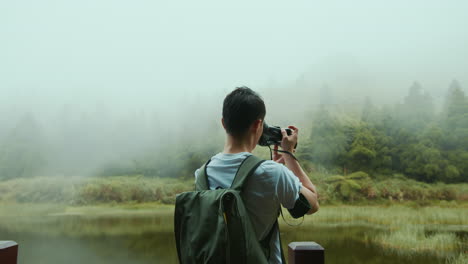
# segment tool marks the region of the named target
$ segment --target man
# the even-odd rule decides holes
[[[242,197],[257,236],[258,240],[264,239],[272,229],[270,245],[270,263],[282,263],[278,229],[272,230],[278,215],[279,204],[289,209],[294,207],[301,194],[306,198],[311,208],[306,214],[312,214],[319,209],[316,189],[299,164],[292,155],[298,138],[298,129],[292,125],[288,127],[293,131],[289,137],[284,129],[282,129],[283,138],[281,144],[281,149],[290,153],[280,154],[274,151],[273,161],[265,161],[256,169],[254,174],[246,182]],[[221,188],[225,189],[230,187],[237,171],[243,160],[250,155],[255,148],[263,132],[263,123],[266,112],[264,102],[258,94],[246,87],[239,87],[226,96],[223,106],[222,123],[227,136],[223,152],[213,156],[207,167],[208,182],[211,189]],[[198,177],[200,169],[195,172],[195,177]],[[279,146],[275,146],[276,151]]]

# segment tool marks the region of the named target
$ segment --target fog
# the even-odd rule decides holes
[[[218,1],[57,1],[4,1],[0,6],[0,152],[8,152],[15,141],[15,149],[30,148],[44,153],[44,161],[57,174],[90,174],[95,169],[109,162],[129,161],[144,153],[163,153],[168,150],[186,149],[208,141],[222,144],[223,132],[220,122],[222,102],[225,95],[235,87],[245,85],[259,92],[267,104],[267,122],[280,125],[298,124],[307,126],[311,111],[327,98],[333,98],[333,103],[344,110],[362,104],[366,96],[379,105],[402,103],[410,86],[416,81],[431,95],[437,108],[441,109],[449,84],[456,78],[463,88],[468,86],[468,1],[293,1],[277,3],[270,1],[237,1],[229,3]]]

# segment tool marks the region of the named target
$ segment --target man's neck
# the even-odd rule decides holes
[[[223,153],[229,154],[233,154],[243,152],[252,152],[254,147],[252,147],[252,145],[249,141],[251,140],[242,140],[236,139],[229,135],[228,134],[224,148]]]

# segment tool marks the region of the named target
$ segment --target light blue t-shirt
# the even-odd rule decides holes
[[[289,209],[294,207],[294,205],[299,196],[300,189],[302,185],[297,177],[288,168],[283,165],[270,160],[267,160],[258,167],[255,172],[245,183],[242,196],[258,239],[260,240],[265,238],[273,226],[277,218],[280,204]],[[218,187],[225,189],[230,187],[234,179],[236,173],[240,165],[245,158],[253,154],[246,152],[231,154],[220,153],[212,157],[210,162],[207,167],[208,183],[211,189],[215,189]],[[281,255],[278,230],[275,230],[270,241],[270,258],[269,263],[281,263]],[[195,170],[195,177],[198,177],[199,169]]]

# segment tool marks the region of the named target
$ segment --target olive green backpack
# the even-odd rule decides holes
[[[242,199],[242,188],[247,179],[263,161],[252,154],[243,161],[237,172],[230,189],[222,189],[210,190],[208,184],[206,170],[209,160],[201,169],[196,182],[196,191],[182,193],[177,195],[174,219],[175,237],[179,261],[183,264],[190,263],[238,263],[267,264],[269,256],[269,244],[274,228],[277,227],[277,221],[265,239],[258,241]]]

